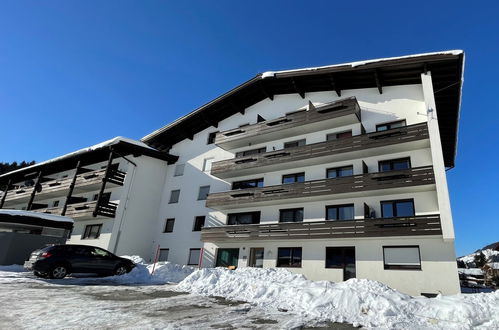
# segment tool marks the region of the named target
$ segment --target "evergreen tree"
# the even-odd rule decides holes
[[[475,255],[474,260],[476,267],[479,268],[483,267],[487,262],[485,255],[481,252],[479,254]]]
[[[36,164],[35,163],[35,161],[31,161],[29,162],[23,161],[19,163],[18,163],[15,161],[11,163],[7,162],[0,162],[0,174],[8,173],[9,172],[22,168]]]

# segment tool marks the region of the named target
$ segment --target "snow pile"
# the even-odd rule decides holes
[[[337,283],[326,281],[309,281],[303,276],[281,269],[266,269],[244,268],[233,271],[221,268],[197,270],[177,285],[177,290],[210,296],[221,296],[229,299],[246,301],[265,308],[290,310],[298,314],[307,322],[313,321],[318,322],[326,321],[351,323],[355,326],[361,325],[370,328],[434,328],[439,329],[480,327],[489,328],[499,328],[499,292],[486,294],[446,296],[432,299],[421,297],[412,297],[394,290],[379,282],[362,279],[351,279],[345,282]]]

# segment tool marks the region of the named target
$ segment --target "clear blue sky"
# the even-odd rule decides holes
[[[45,160],[120,135],[137,139],[183,115],[262,71],[295,68],[450,49],[465,49],[466,64],[456,168],[448,172],[456,233],[457,254],[462,255],[499,239],[499,146],[499,23],[497,2],[485,2],[436,1],[391,2],[327,1],[243,1],[110,1],[38,1],[8,0],[0,2],[0,161]]]

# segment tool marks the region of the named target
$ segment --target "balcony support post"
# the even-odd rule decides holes
[[[26,208],[28,211],[31,210],[32,206],[37,190],[37,188],[40,184],[41,177],[42,175],[42,171],[39,171],[34,185],[31,194],[30,198],[28,202],[27,208]]]
[[[99,192],[95,208],[93,212],[93,217],[97,216],[98,211],[105,188],[106,187],[107,179],[110,173],[110,169],[113,159],[114,152],[112,148],[110,148],[110,151],[108,160],[106,168],[105,174],[102,180],[102,184]]]
[[[78,173],[80,168],[81,162],[82,161],[78,160],[72,180],[67,194],[66,198],[61,214],[63,216],[66,214],[67,208],[68,205],[72,196],[73,191],[75,186]]]
[[[4,205],[7,194],[12,182],[11,181],[13,180],[9,179],[4,192],[2,196],[2,198],[0,202],[0,209],[3,208],[3,204]]]

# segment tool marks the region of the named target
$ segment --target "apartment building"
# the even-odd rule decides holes
[[[131,166],[125,157],[120,158],[118,170],[125,173],[123,185],[95,186],[93,192],[111,192],[108,202],[120,199],[103,247],[117,253],[135,253],[149,260],[156,259],[204,267],[226,266],[245,267],[281,267],[302,274],[313,280],[343,281],[353,277],[375,279],[408,294],[451,294],[460,292],[454,250],[454,231],[445,171],[454,167],[464,59],[463,51],[448,51],[303,69],[271,72],[260,74],[187,115],[146,136],[138,144],[149,153],[132,159],[145,159],[140,183],[129,184]],[[94,212],[85,224],[76,229],[70,241],[95,245],[99,240],[84,238],[87,226],[99,222]],[[142,196],[141,203],[123,205],[123,194]],[[107,162],[104,156],[92,170],[97,170]],[[124,235],[129,235],[126,243],[121,243]],[[136,176],[141,166],[133,167]],[[44,204],[40,211],[48,212]]]

